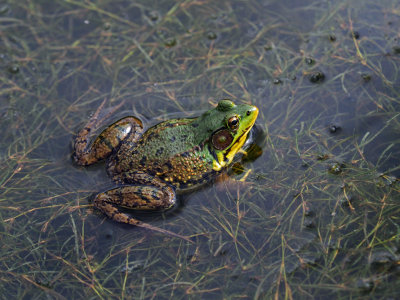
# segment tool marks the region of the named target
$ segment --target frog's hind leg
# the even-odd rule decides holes
[[[107,206],[109,204],[113,204],[119,207],[142,211],[162,211],[171,208],[175,203],[175,193],[172,187],[166,185],[161,189],[154,186],[132,185],[124,185],[106,191],[97,195],[94,200],[94,206],[99,209],[112,219],[121,222],[130,224],[129,219],[119,219],[124,214],[119,211]]]
[[[127,185],[115,188],[99,194],[95,198],[93,202],[94,206],[105,214],[111,219],[119,222],[137,226],[160,232],[166,234],[184,239],[188,241],[192,242],[189,238],[161,228],[156,227],[146,223],[144,223],[121,211],[119,207],[137,210],[151,210],[149,211],[163,210],[167,209],[174,205],[175,201],[175,193],[172,187],[164,184],[162,188],[155,186],[131,185]]]
[[[100,122],[99,117],[100,112],[103,107],[105,102],[103,102],[96,112],[83,129],[78,134],[74,142],[74,154],[73,156],[77,164],[82,165],[89,165],[106,158],[111,154],[113,150],[119,147],[122,141],[128,139],[133,142],[139,138],[143,130],[143,126],[140,120],[134,117],[125,117],[114,123],[108,127],[96,138],[92,144],[90,144],[90,133],[98,127]]]

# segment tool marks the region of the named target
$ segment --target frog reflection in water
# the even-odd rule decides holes
[[[120,208],[125,208],[150,211],[165,210],[173,206],[176,200],[175,192],[180,192],[196,188],[207,183],[232,162],[235,155],[240,151],[246,140],[248,133],[253,126],[258,114],[257,107],[245,104],[235,105],[231,100],[221,100],[216,107],[195,118],[172,119],[160,123],[150,128],[143,133],[143,126],[141,121],[134,117],[126,117],[116,122],[104,130],[91,145],[89,137],[90,133],[99,125],[98,116],[102,105],[84,128],[80,131],[75,140],[74,147],[74,159],[78,165],[90,165],[106,158],[107,172],[119,186],[98,194],[93,201],[95,207],[112,219],[119,222],[155,229],[150,225],[144,223],[121,211]]]

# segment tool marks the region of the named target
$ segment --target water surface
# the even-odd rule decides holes
[[[255,1],[144,1],[108,0],[97,1],[57,0],[49,1],[8,0],[0,4],[0,66],[1,70],[0,109],[0,217],[1,223],[0,288],[4,298],[41,299],[47,296],[52,299],[133,299],[198,299],[245,298],[264,299],[395,298],[398,292],[399,222],[399,118],[400,6],[398,1]],[[179,206],[164,214],[138,216],[155,225],[193,238],[194,244],[154,232],[115,223],[93,210],[90,201],[95,194],[112,186],[102,164],[87,168],[76,167],[71,160],[71,143],[74,136],[106,98],[108,108],[124,103],[110,122],[129,114],[139,116],[149,124],[172,114],[186,116],[209,109],[223,98],[254,104],[260,109],[257,125],[264,130],[262,155],[229,171],[230,177],[195,193],[179,197]]]

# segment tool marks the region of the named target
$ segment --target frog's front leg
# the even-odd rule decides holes
[[[89,165],[106,158],[110,155],[115,148],[119,147],[121,141],[129,139],[131,142],[135,142],[140,136],[143,130],[143,126],[140,120],[134,117],[126,117],[114,123],[108,127],[96,138],[92,144],[90,144],[90,133],[99,126],[100,121],[98,118],[100,111],[104,104],[104,101],[103,103],[86,125],[78,134],[74,143],[74,154],[73,156],[78,165]]]

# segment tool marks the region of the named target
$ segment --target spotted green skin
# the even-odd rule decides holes
[[[175,187],[179,190],[198,186],[207,182],[211,175],[215,173],[213,169],[213,156],[205,142],[206,138],[195,134],[198,130],[199,124],[196,119],[174,119],[163,122],[147,130],[137,142],[133,145],[125,144],[121,145],[120,149],[108,159],[107,168],[108,172],[115,181],[122,183],[132,183],[130,176],[132,170],[140,170],[150,175],[155,176]]]
[[[258,110],[255,106],[245,104],[237,105],[228,100],[221,100],[216,107],[195,118],[172,119],[160,123],[143,132],[141,121],[133,117],[127,117],[118,121],[107,128],[90,144],[89,135],[92,130],[98,126],[98,117],[101,107],[78,135],[75,141],[75,161],[81,165],[89,165],[103,159],[107,160],[107,172],[119,186],[97,195],[94,201],[94,205],[109,217],[120,222],[136,225],[141,223],[137,220],[119,210],[120,207],[142,210],[154,210],[167,209],[175,204],[175,191],[194,189],[209,182],[215,175],[229,165],[246,140],[247,135],[257,118]],[[222,147],[219,139],[213,138],[222,130],[230,143]],[[231,128],[229,122],[235,117],[238,121],[238,128]]]

